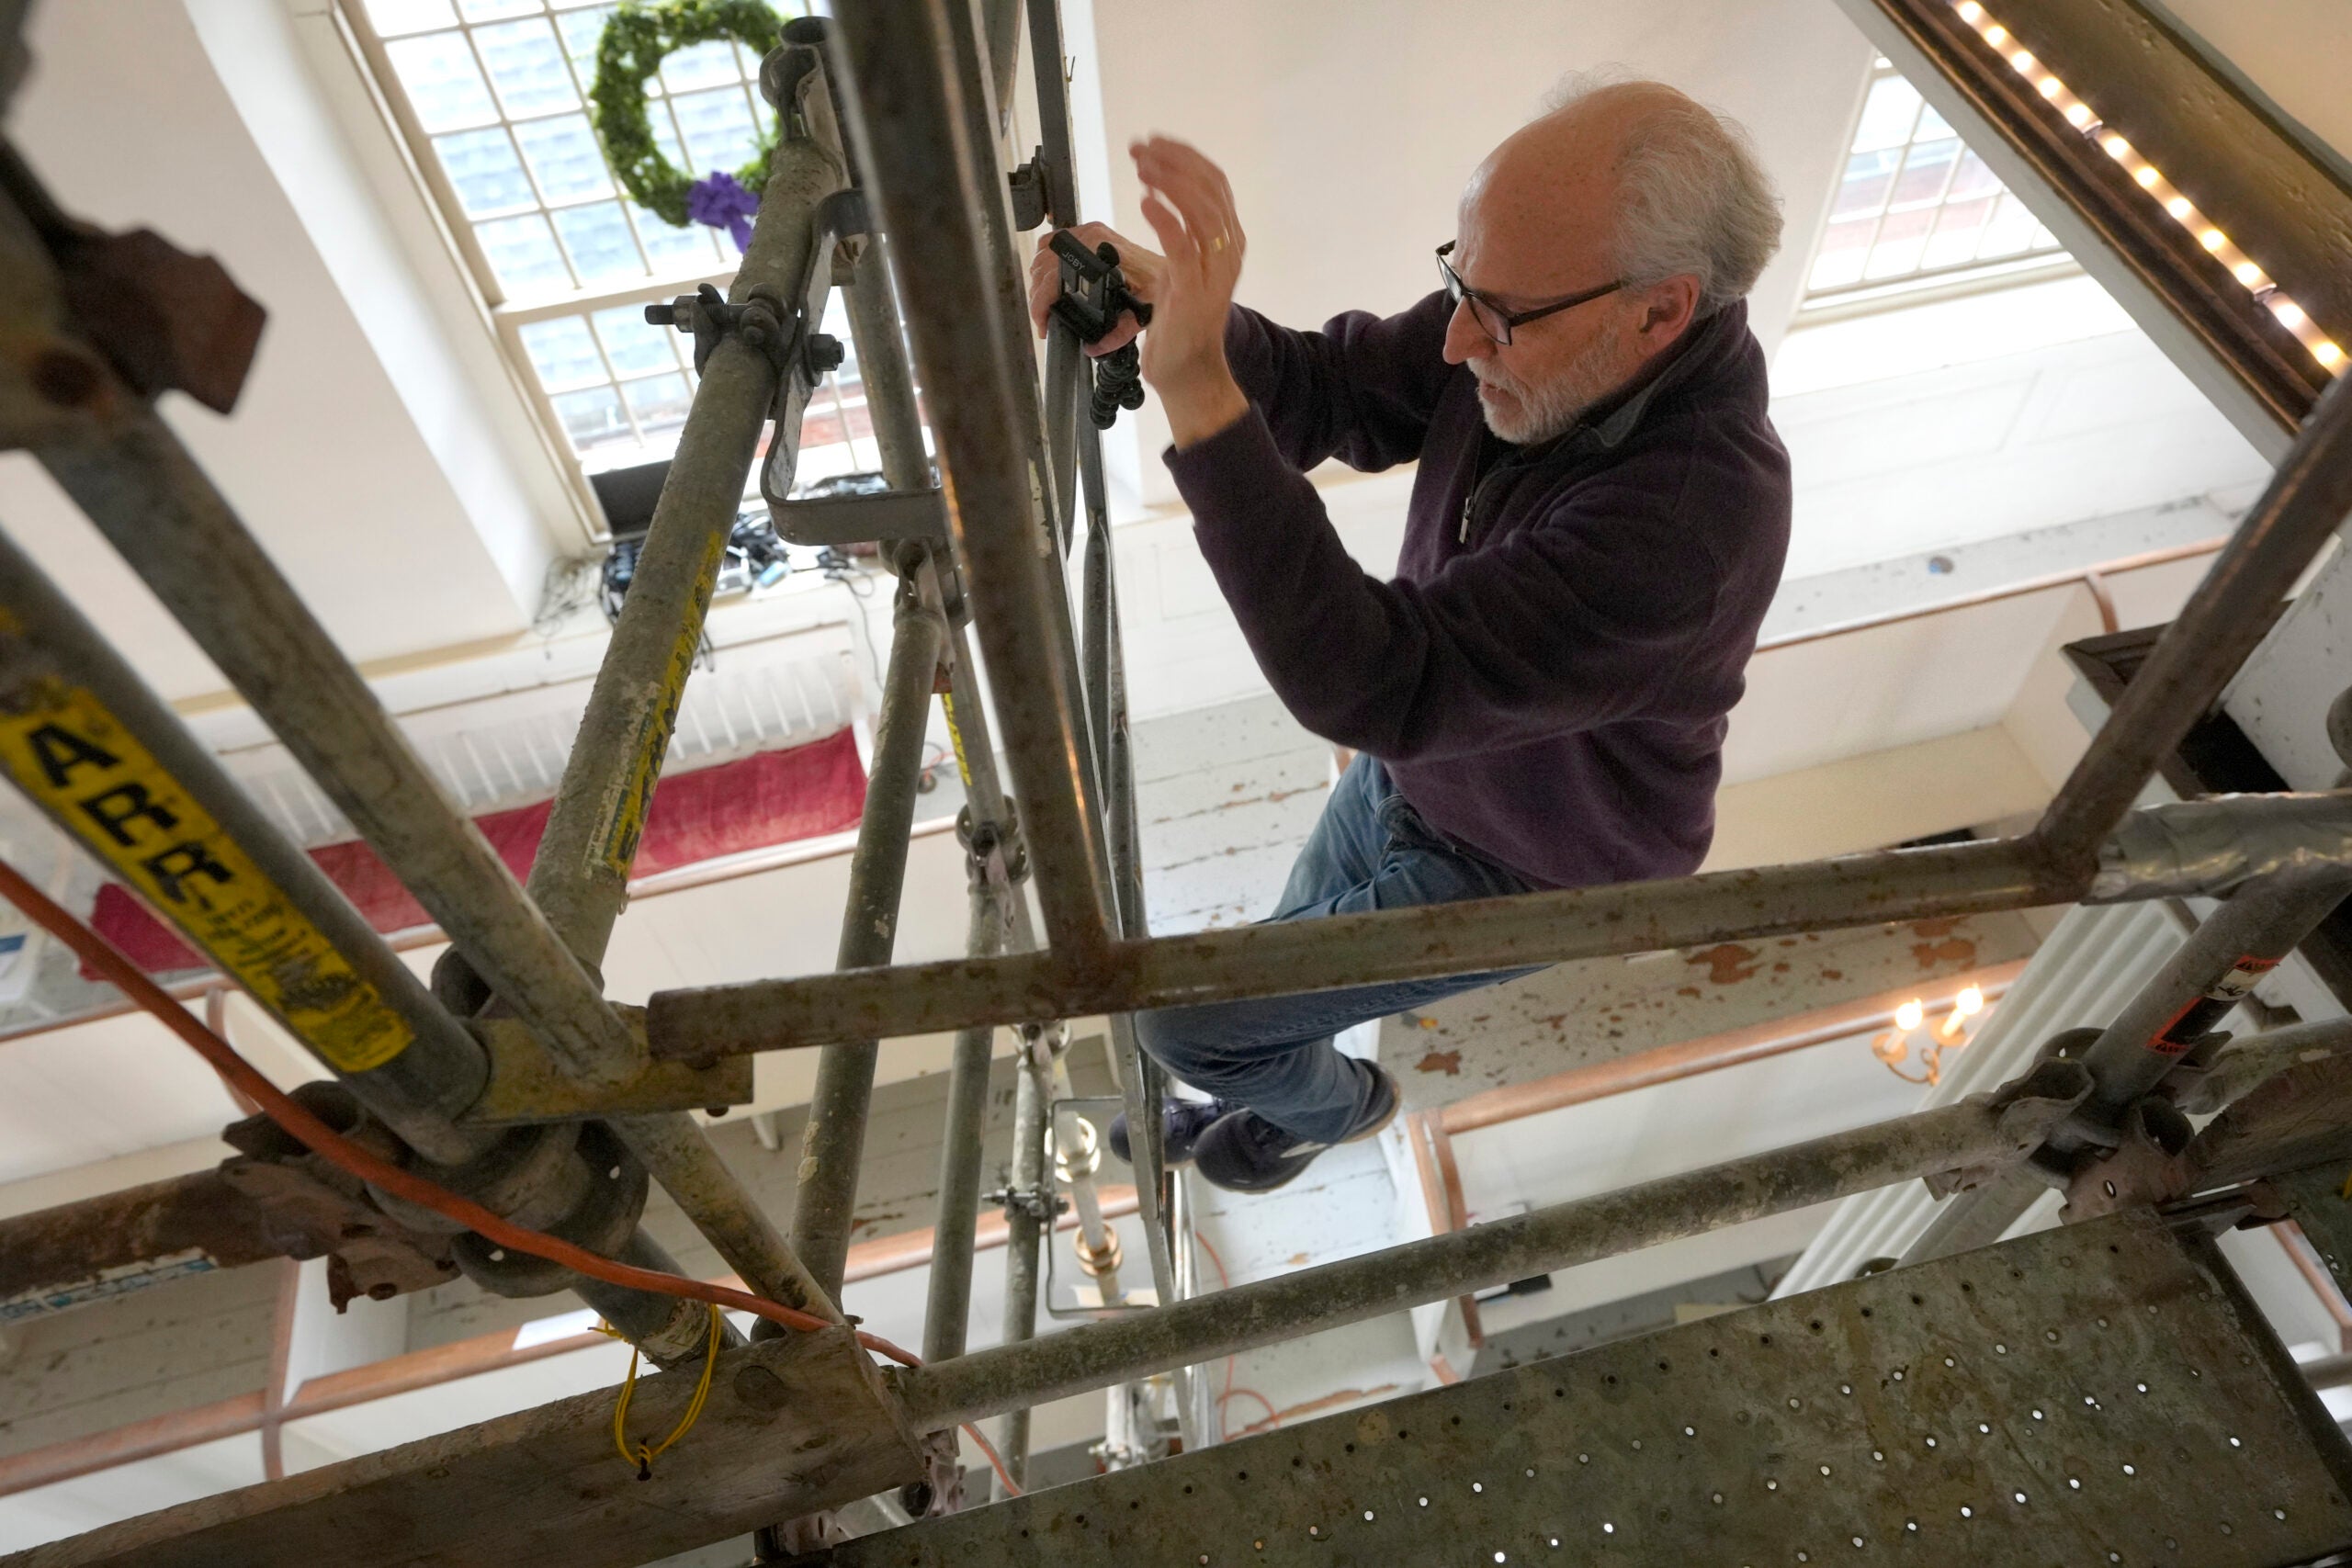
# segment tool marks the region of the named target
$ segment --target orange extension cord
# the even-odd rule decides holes
[[[617,1285],[743,1311],[797,1330],[814,1331],[832,1326],[825,1319],[748,1292],[621,1263],[556,1237],[511,1224],[481,1205],[390,1163],[339,1134],[280,1090],[110,943],[46,896],[7,863],[0,860],[0,897],[4,897],[187,1043],[234,1088],[310,1150],[363,1180],[458,1222],[499,1246],[563,1265],[581,1274]],[[910,1368],[922,1364],[917,1357],[881,1337],[857,1331],[854,1338],[865,1348]],[[968,1423],[962,1427],[981,1450],[1011,1495],[1020,1495],[993,1446]]]

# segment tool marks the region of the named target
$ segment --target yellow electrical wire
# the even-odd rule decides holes
[[[639,1481],[651,1479],[651,1461],[677,1443],[695,1423],[707,1402],[722,1341],[725,1321],[717,1304],[709,1304],[710,1333],[702,1371],[693,1397],[676,1426],[656,1445],[638,1444],[633,1451],[627,1438],[625,1425],[639,1368],[640,1353],[633,1345],[629,1369],[617,1398],[612,1425],[616,1448],[623,1461],[636,1466]],[[623,1337],[601,1321],[595,1330],[613,1337]]]

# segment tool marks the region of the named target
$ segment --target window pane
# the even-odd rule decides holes
[[[596,333],[612,364],[615,373],[625,377],[658,371],[676,371],[681,367],[675,345],[692,341],[670,328],[650,325],[644,320],[642,305],[632,305],[597,311],[593,318]]]
[[[598,6],[589,8],[563,13],[556,18],[556,24],[567,51],[579,68],[583,81],[593,82],[595,70],[595,57],[605,25],[616,7],[609,6]]]
[[[1829,225],[1809,278],[1808,287],[1815,290],[1843,286],[1858,281],[1877,220],[1873,217]]]
[[[1955,139],[1939,141],[1915,143],[1909,152],[1903,173],[1897,180],[1891,201],[1898,207],[1938,201],[1942,196],[1959,155],[1960,144]]]
[[[469,22],[479,22],[522,15],[538,13],[542,8],[539,0],[458,0],[466,20]]]
[[[719,170],[732,171],[750,161],[756,150],[752,119],[744,91],[738,86],[719,90],[681,95],[673,100],[678,120],[688,142],[688,164],[696,175]]]
[[[537,201],[510,140],[501,128],[435,137],[434,146],[468,217],[482,217],[534,207]]]
[[[1921,100],[1910,85],[1899,76],[1887,76],[1877,80],[1871,88],[1853,145],[1853,151],[1868,151],[1900,146],[1910,138]]]
[[[1947,203],[1940,210],[1935,231],[1927,247],[1921,265],[1926,269],[1961,265],[1975,259],[1984,226],[1992,214],[1998,197],[1984,197],[1971,200]]]
[[[727,40],[719,39],[675,51],[663,61],[660,74],[666,88],[674,93],[741,81],[732,48]]]
[[[518,334],[544,387],[552,393],[607,382],[608,373],[582,317],[571,316],[524,324]]]
[[[1884,203],[1901,156],[1898,150],[1883,150],[1854,154],[1849,158],[1833,209],[1833,218],[1842,219],[1877,211]]]
[[[462,34],[449,32],[392,41],[386,45],[387,54],[425,130],[435,131],[481,125],[496,119],[497,110]]]
[[[635,443],[636,437],[624,414],[616,390],[607,387],[558,396],[552,400],[559,419],[576,451],[585,452],[620,443]]]
[[[549,22],[542,18],[480,28],[474,35],[506,111],[511,115],[532,114],[577,107],[578,101],[571,78]]]
[[[1913,134],[1914,140],[1923,141],[1957,137],[1958,133],[1938,112],[1932,106],[1923,104],[1917,127]]]
[[[646,276],[646,265],[617,203],[606,201],[586,207],[560,209],[552,218],[583,284]]]
[[[366,0],[366,12],[369,23],[379,36],[388,36],[453,25],[456,19],[448,0]]]
[[[603,155],[584,115],[570,114],[546,119],[517,122],[514,131],[548,201],[557,203],[611,195],[613,185]]]
[[[1873,249],[1864,275],[1871,278],[1883,278],[1917,270],[1927,236],[1934,220],[1934,209],[1890,213],[1882,224],[1878,243]]]
[[[1964,154],[1947,197],[1948,201],[1966,201],[1997,195],[2002,187],[1997,178],[1972,151]]]
[[[712,244],[717,231],[696,223],[674,228],[644,209],[631,209],[640,239],[657,274],[710,271],[720,260],[720,254]]]
[[[692,399],[684,374],[673,374],[624,383],[622,390],[642,430],[648,436],[683,425]]]
[[[476,224],[475,233],[501,285],[511,293],[570,285],[571,279],[544,218],[535,215]]]

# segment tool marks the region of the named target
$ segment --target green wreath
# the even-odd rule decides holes
[[[784,20],[763,0],[670,0],[653,6],[628,0],[608,18],[598,43],[596,77],[590,94],[592,120],[609,164],[628,197],[674,227],[696,220],[732,231],[740,248],[748,243],[748,217],[766,182],[769,160],[777,138],[773,124],[760,134],[757,156],[740,170],[692,179],[664,158],[651,133],[644,85],[675,50],[729,38],[763,55],[777,43]]]

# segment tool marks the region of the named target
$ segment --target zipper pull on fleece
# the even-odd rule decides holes
[[[1462,508],[1456,542],[1466,544],[1469,537],[1475,495],[1475,487],[1473,491],[1465,495]]]

